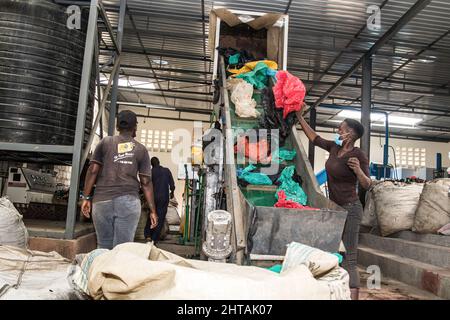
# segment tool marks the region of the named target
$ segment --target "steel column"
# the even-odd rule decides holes
[[[361,122],[365,130],[365,132],[361,139],[361,148],[366,154],[370,161],[370,139],[371,121],[370,117],[371,113],[371,99],[372,77],[372,57],[364,57],[362,64],[362,86],[361,117]]]
[[[88,26],[86,36],[82,73],[80,85],[80,90],[77,114],[76,128],[72,161],[72,168],[69,193],[67,217],[66,221],[65,236],[66,239],[73,239],[75,227],[77,211],[77,204],[79,196],[79,184],[81,161],[87,108],[92,66],[94,56],[94,52],[98,12],[98,0],[91,0]]]
[[[114,73],[114,80],[111,95],[110,113],[109,117],[108,130],[108,135],[110,136],[114,135],[115,129],[115,122],[117,110],[118,82],[119,84],[119,72]],[[119,17],[117,33],[117,46],[118,52],[116,55],[116,60],[120,56],[122,49],[122,44],[123,32],[126,9],[127,0],[120,0],[120,6]],[[113,75],[111,73],[110,77]]]
[[[316,130],[316,123],[317,115],[317,111],[315,107],[314,107],[310,109],[309,118],[310,121],[309,122],[310,127],[314,130]],[[315,155],[315,148],[314,144],[310,141],[309,142],[308,155],[309,161],[313,169],[314,169]]]
[[[102,100],[101,101],[98,106],[98,112],[94,121],[93,127],[87,143],[84,149],[83,155],[81,159],[81,164],[83,165],[86,160],[90,150],[90,147],[93,141],[94,137],[96,133],[95,132],[102,116],[106,103],[112,84],[112,78],[110,77],[106,88],[103,94]],[[120,57],[119,55],[115,61],[115,62],[113,70],[111,74],[112,76],[118,74],[118,71],[120,63]]]

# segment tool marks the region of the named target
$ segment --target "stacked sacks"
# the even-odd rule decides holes
[[[415,214],[423,187],[423,184],[395,184],[389,181],[378,184],[373,191],[374,201],[378,219],[378,222],[382,236],[387,236],[394,233],[405,230],[409,230],[413,227]]]
[[[423,191],[420,197],[420,202],[416,211],[415,216],[413,231],[421,233],[437,233],[439,229],[450,223],[450,197],[448,196],[450,187],[450,178],[445,179],[436,179],[425,184]]]

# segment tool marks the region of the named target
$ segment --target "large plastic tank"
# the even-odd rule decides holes
[[[81,30],[67,28],[67,18],[66,7],[55,4],[50,1],[40,0],[0,0],[0,141],[6,142],[62,145],[72,145],[74,141],[77,111],[87,25],[86,11],[82,17]],[[95,65],[94,63],[88,102],[88,114],[86,124],[86,139],[91,130],[95,87]],[[30,161],[37,160],[36,154],[16,153],[15,160]],[[12,153],[0,151],[0,161]],[[55,159],[68,156],[52,155]]]

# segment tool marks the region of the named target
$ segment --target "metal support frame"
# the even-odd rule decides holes
[[[121,5],[119,13],[120,17],[119,18],[119,25],[117,33],[117,41],[114,36],[113,29],[111,25],[107,16],[106,10],[101,2],[98,3],[99,13],[101,16],[106,26],[107,32],[108,32],[114,46],[114,50],[115,50],[117,54],[120,54],[121,48],[121,43],[123,31],[123,22],[122,11],[122,3],[125,2],[126,4],[126,0],[121,0]]]
[[[423,136],[411,134],[390,133],[391,138],[413,140],[428,141],[448,143],[450,139],[445,139],[433,137],[431,141],[429,138]],[[321,104],[320,106],[321,108],[339,110],[353,110],[358,111],[362,110],[359,107],[342,105],[332,104]],[[321,128],[331,128],[335,129],[337,127],[334,125],[329,125],[323,122],[316,125]],[[382,132],[375,130],[371,130],[372,137],[380,137]],[[378,113],[382,113],[384,114],[388,112],[383,109],[373,108],[370,111]],[[321,111],[316,113],[320,115],[325,115]],[[318,129],[317,132],[325,132]]]
[[[384,114],[385,116],[385,142],[383,156],[383,160],[384,176],[385,180],[387,178],[386,175],[389,158],[389,115],[386,111]],[[396,165],[395,163],[394,166]]]
[[[393,25],[392,25],[390,29],[384,33],[382,37],[378,39],[366,53],[352,65],[352,66],[342,77],[338,79],[334,85],[329,88],[326,92],[319,97],[314,104],[313,107],[317,107],[321,103],[331,94],[348,78],[355,72],[362,63],[363,59],[366,57],[370,57],[378,51],[382,47],[399,31],[410,21],[423,9],[432,1],[430,0],[419,0]]]
[[[110,136],[114,135],[115,129],[115,121],[117,110],[118,85],[119,81],[119,72],[115,72],[114,75],[110,73],[110,78],[114,76],[114,80],[111,95],[110,113],[109,117],[108,128],[108,135]],[[116,68],[121,52],[122,48],[122,44],[124,24],[125,17],[126,11],[127,0],[120,0],[120,6],[119,17],[117,35],[117,45],[116,43],[117,50],[115,54],[115,59],[114,68]],[[109,95],[105,92],[104,96],[106,97]]]
[[[86,115],[92,66],[94,55],[94,50],[96,35],[98,12],[98,0],[91,0],[84,54],[82,73],[80,85],[80,90],[77,114],[75,137],[73,149],[72,166],[69,195],[65,234],[65,239],[73,239],[74,237],[77,209],[77,204],[79,196],[78,191],[81,165],[82,167],[81,161],[83,146]]]
[[[92,130],[87,144],[83,153],[83,155],[81,159],[81,164],[83,164],[86,160],[90,150],[89,150],[94,138],[95,134],[95,130],[99,124],[101,118],[104,111],[108,96],[112,86],[112,79],[117,73],[118,75],[118,71],[120,64],[120,56],[118,56],[115,61],[114,67],[105,90],[103,94],[103,97],[100,103],[98,108],[98,112],[94,121],[93,130]]]
[[[310,141],[309,140],[308,149],[308,155],[309,161],[313,169],[314,169],[315,157],[315,148],[314,144]],[[310,121],[309,126],[314,130],[316,130],[316,126],[317,112],[316,108],[311,108],[309,117]]]
[[[23,152],[31,152],[48,153],[52,153],[71,154],[74,150],[73,146],[59,145],[48,145],[34,144],[18,143],[14,143],[0,142],[0,150],[14,151]]]
[[[362,90],[361,113],[361,123],[365,130],[365,132],[361,139],[361,148],[366,154],[370,158],[370,142],[371,120],[371,100],[372,78],[372,57],[368,56],[364,58],[362,64]]]

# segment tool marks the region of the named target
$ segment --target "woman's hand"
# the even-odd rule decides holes
[[[347,164],[354,172],[360,184],[365,190],[369,189],[372,182],[370,178],[366,176],[364,172],[361,168],[360,162],[358,158],[354,157],[350,157],[347,163]]]
[[[303,118],[303,116],[306,111],[307,110],[309,109],[307,105],[304,102],[300,110],[298,111],[296,111],[296,116],[298,120],[304,119]]]
[[[360,173],[361,169],[359,159],[355,157],[350,157],[347,163],[347,165],[356,173]]]

